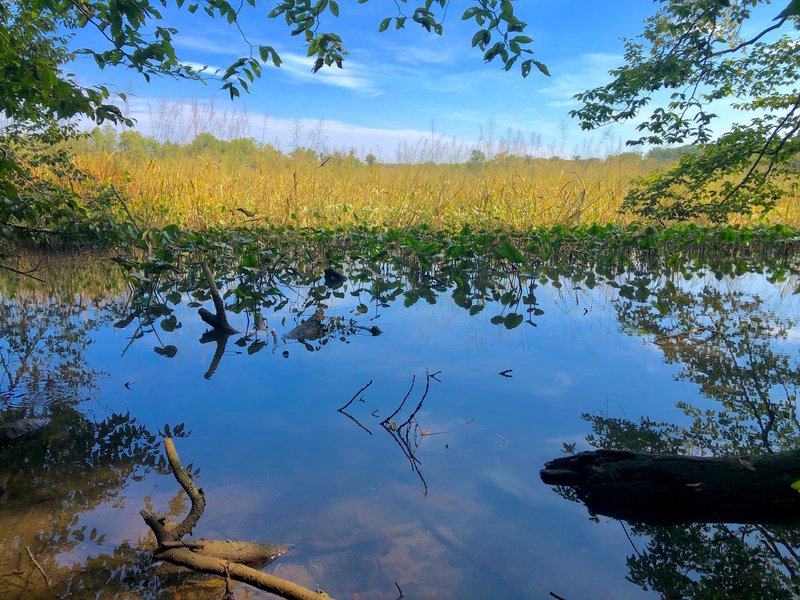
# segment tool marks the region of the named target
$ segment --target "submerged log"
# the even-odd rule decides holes
[[[630,521],[659,524],[672,524],[694,522],[716,522],[762,524],[800,524],[800,492],[791,486],[797,482],[800,487],[800,450],[761,456],[712,458],[640,453],[612,450],[599,450],[556,459],[548,462],[540,473],[542,481],[548,485],[572,487],[591,513]]]
[[[253,542],[247,542],[235,540],[210,540],[203,538],[189,541],[175,541],[165,540],[155,551],[155,555],[176,548],[186,548],[197,554],[232,562],[237,562],[258,569],[264,568],[280,556],[292,549],[291,545],[264,544]]]

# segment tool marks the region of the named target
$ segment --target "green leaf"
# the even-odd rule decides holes
[[[383,19],[380,24],[378,30],[379,32],[383,32],[387,30],[390,24],[392,19],[391,17],[386,17],[388,18]]]
[[[550,73],[548,68],[545,64],[540,62],[541,61],[533,60],[533,63],[537,68],[540,72],[546,76],[550,76]]]
[[[504,242],[496,251],[496,255],[513,263],[521,264],[525,262],[525,257],[518,249],[508,242]]]

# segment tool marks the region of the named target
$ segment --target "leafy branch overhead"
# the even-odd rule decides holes
[[[796,179],[797,171],[791,160],[800,152],[800,89],[800,56],[797,30],[800,25],[800,1],[793,0],[756,34],[752,34],[752,10],[771,4],[766,0],[659,0],[657,13],[645,21],[644,33],[625,42],[624,65],[611,71],[611,82],[575,96],[584,106],[571,112],[585,130],[636,119],[639,136],[627,142],[631,145],[698,144],[704,152],[685,157],[672,172],[643,181],[627,200],[627,207],[648,216],[664,219],[704,217],[723,221],[729,214],[770,209],[778,198],[792,192],[787,180]],[[752,117],[721,135],[714,127],[719,116],[714,111],[726,105]]]

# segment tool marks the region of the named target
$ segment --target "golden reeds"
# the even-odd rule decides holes
[[[368,165],[349,153],[335,153],[326,158],[304,148],[288,155],[246,139],[223,143],[210,136],[185,146],[157,145],[156,152],[142,144],[147,139],[135,134],[125,150],[76,148],[76,161],[81,168],[102,181],[111,181],[119,192],[130,199],[129,209],[149,228],[173,223],[193,229],[211,226],[235,226],[249,223],[325,227],[365,224],[396,227],[412,225],[494,227],[518,229],[559,224],[574,226],[602,223],[626,224],[636,217],[619,212],[632,180],[665,166],[663,162],[642,159],[638,154],[626,153],[602,159],[535,158],[501,154],[492,160],[475,160],[457,164],[435,162]],[[765,220],[798,223],[797,208],[778,206]]]

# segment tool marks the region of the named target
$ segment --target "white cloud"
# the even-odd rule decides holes
[[[198,50],[203,52],[228,56],[234,56],[237,54],[230,50],[232,44],[221,43],[220,39],[220,35],[216,34],[214,38],[210,38],[181,33],[181,35],[175,37],[174,45],[179,48],[187,48],[193,50]],[[227,38],[228,36],[222,36]]]
[[[283,73],[294,79],[308,83],[314,83],[333,86],[348,89],[359,93],[373,96],[381,93],[377,88],[368,70],[352,60],[347,60],[347,70],[334,67],[324,67],[314,74],[311,70],[314,59],[303,55],[289,52],[280,52],[282,61],[281,68],[275,73]]]
[[[432,38],[422,45],[407,45],[403,46],[392,44],[383,44],[383,50],[390,54],[392,59],[400,63],[407,63],[417,67],[421,65],[451,65],[458,61],[463,55],[462,49],[454,45],[445,43],[438,38]]]
[[[538,88],[537,93],[552,98],[550,106],[570,106],[575,102],[574,96],[583,91],[600,85],[609,80],[608,71],[622,64],[623,57],[615,54],[597,53],[587,53],[567,62],[561,72],[554,68],[549,84]]]

